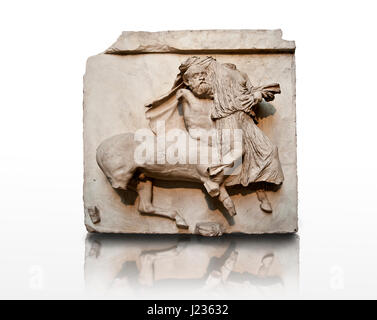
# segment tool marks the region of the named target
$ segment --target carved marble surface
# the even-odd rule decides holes
[[[92,232],[129,233],[196,233],[200,230],[207,230],[208,235],[237,232],[248,233],[276,233],[295,232],[297,228],[296,132],[295,125],[295,75],[294,42],[282,40],[280,31],[219,30],[221,31],[189,31],[149,33],[124,33],[106,52],[89,58],[84,79],[84,156],[85,161],[84,186],[85,222],[87,229]],[[246,74],[255,87],[275,82],[280,84],[281,94],[276,96],[274,101],[259,103],[256,109],[258,116],[258,126],[279,150],[279,156],[285,179],[280,189],[267,192],[273,212],[268,214],[260,210],[261,199],[255,187],[235,187],[228,190],[237,212],[237,216],[231,216],[218,199],[210,197],[202,185],[188,182],[157,180],[153,182],[153,205],[165,208],[177,208],[188,229],[180,227],[175,221],[158,216],[142,215],[138,209],[140,198],[133,190],[117,190],[112,187],[96,161],[96,151],[101,142],[113,136],[150,127],[145,115],[145,104],[171,89],[172,83],[182,62],[191,57],[193,52],[199,57],[210,55],[221,63],[230,63]],[[208,228],[198,228],[197,224],[213,223],[215,227],[208,232]],[[234,39],[234,34],[239,41],[227,41],[227,37]],[[203,46],[206,38],[213,39]]]

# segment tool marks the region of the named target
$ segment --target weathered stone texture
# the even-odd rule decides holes
[[[295,112],[295,73],[294,42],[281,40],[281,31],[216,30],[218,31],[178,31],[153,33],[139,32],[124,32],[118,40],[106,52],[89,58],[84,79],[84,202],[86,208],[96,208],[96,216],[91,218],[85,209],[85,223],[89,231],[117,233],[195,233],[197,223],[206,222],[215,222],[224,227],[224,233],[240,232],[245,233],[284,233],[297,231],[296,119]],[[261,117],[258,125],[278,148],[285,180],[279,191],[267,193],[273,209],[272,215],[261,212],[255,189],[238,188],[229,191],[237,209],[237,216],[230,217],[218,201],[210,197],[200,185],[157,181],[154,187],[153,198],[154,204],[164,207],[174,207],[178,209],[190,227],[186,230],[178,228],[174,222],[163,217],[142,215],[136,210],[137,196],[133,191],[117,191],[111,187],[96,161],[96,149],[102,141],[114,135],[149,127],[145,114],[145,103],[170,90],[177,74],[178,66],[186,59],[191,56],[193,51],[198,56],[209,54],[221,62],[232,63],[248,75],[252,84],[256,86],[277,82],[281,88],[281,94],[276,96],[274,101],[267,103],[261,103],[259,113]]]

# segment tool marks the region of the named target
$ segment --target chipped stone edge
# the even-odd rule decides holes
[[[284,53],[295,53],[295,42],[282,39],[282,29],[275,30],[194,30],[172,31],[149,32],[139,31],[124,31],[119,37],[116,42],[107,49],[104,53],[122,55],[137,54],[160,53],[179,53],[183,54],[208,53]]]

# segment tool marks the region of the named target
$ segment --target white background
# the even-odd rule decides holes
[[[377,186],[376,117],[377,47],[376,40],[377,22],[375,1],[195,1],[34,1],[2,1],[0,5],[0,138],[0,298],[81,298],[86,296],[84,289],[84,256],[86,231],[83,225],[82,180],[82,81],[87,57],[101,52],[111,45],[123,30],[141,30],[148,31],[194,29],[283,29],[283,39],[296,41],[297,85],[297,112],[300,238],[300,298],[377,298]],[[43,274],[43,286],[37,289],[31,284],[35,273]],[[341,281],[334,285],[334,277]]]

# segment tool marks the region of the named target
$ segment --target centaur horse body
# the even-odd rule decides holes
[[[248,83],[246,75],[236,70],[235,66],[227,64],[219,64],[212,58],[204,58],[191,57],[179,67],[181,71],[172,90],[166,95],[148,105],[151,109],[147,114],[152,130],[156,133],[153,123],[153,110],[157,110],[157,119],[167,120],[168,130],[171,125],[179,127],[178,122],[182,123],[181,129],[184,129],[188,139],[200,139],[192,129],[215,130],[219,136],[220,129],[237,128],[243,131],[243,146],[242,151],[229,161],[222,161],[220,165],[216,163],[198,164],[188,162],[171,164],[169,162],[159,163],[155,161],[148,161],[141,163],[135,160],[135,153],[140,144],[135,138],[135,134],[129,133],[114,136],[102,142],[97,150],[97,162],[111,184],[113,188],[126,190],[131,186],[130,181],[136,181],[136,190],[140,198],[138,209],[140,213],[163,216],[175,220],[178,227],[187,228],[186,222],[177,210],[173,208],[161,208],[153,205],[153,188],[152,179],[195,182],[203,185],[211,197],[218,197],[231,216],[236,215],[236,208],[225,187],[240,184],[245,186],[253,182],[269,182],[280,184],[283,178],[276,148],[269,141],[255,124],[252,118],[252,107],[263,99],[268,101],[272,100],[275,94],[281,92],[277,84],[268,87],[254,88]],[[223,84],[214,79],[214,73],[223,74],[226,86],[229,82],[226,76],[240,86],[239,90],[241,97],[236,97],[245,109],[234,107],[221,108],[224,99],[219,99],[219,94],[214,88],[221,88]],[[261,209],[266,212],[273,212],[264,190],[258,190],[257,194],[261,204]],[[235,165],[236,158],[241,158],[248,163],[241,163],[241,169],[237,175],[226,175],[224,169]],[[213,149],[219,147],[219,141],[212,142],[208,148]],[[183,118],[177,111],[178,104],[182,104]],[[164,104],[169,107],[160,108]],[[170,148],[168,142],[165,149]],[[153,141],[157,141],[158,134]],[[216,105],[221,107],[215,110]],[[223,116],[224,121],[220,121]]]

